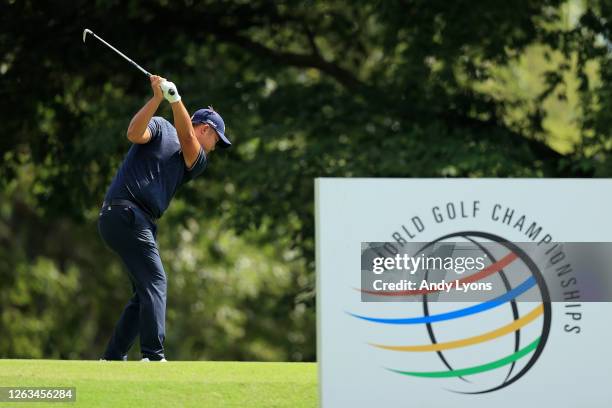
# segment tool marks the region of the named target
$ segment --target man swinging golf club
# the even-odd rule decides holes
[[[120,316],[103,356],[104,360],[127,360],[127,353],[139,334],[143,361],[165,361],[164,349],[166,297],[166,277],[156,242],[156,221],[165,211],[178,188],[201,174],[207,165],[207,156],[218,144],[222,147],[228,147],[232,144],[225,135],[225,125],[220,115],[212,109],[199,109],[190,117],[174,84],[157,75],[149,75],[153,96],[133,117],[127,130],[127,137],[133,143],[106,194],[99,218],[98,227],[101,237],[108,246],[121,257],[127,269],[132,286],[133,295]],[[171,104],[174,126],[165,119],[153,116],[164,98]]]

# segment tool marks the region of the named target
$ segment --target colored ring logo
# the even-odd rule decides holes
[[[390,371],[404,376],[427,378],[454,378],[479,387],[470,380],[470,376],[483,375],[505,369],[506,373],[499,383],[475,390],[463,391],[452,391],[465,394],[480,394],[492,392],[507,387],[520,379],[534,366],[544,349],[549,335],[551,323],[551,312],[550,295],[542,274],[535,262],[518,246],[496,235],[479,231],[464,231],[443,236],[425,245],[420,251],[440,242],[462,239],[472,243],[486,255],[491,263],[483,269],[457,281],[464,283],[469,283],[495,276],[500,278],[506,293],[481,303],[440,313],[432,313],[428,297],[435,291],[420,290],[386,293],[363,291],[376,296],[422,296],[422,304],[423,312],[422,316],[394,318],[367,316],[349,313],[353,317],[372,323],[384,325],[423,325],[429,339],[429,344],[406,345],[370,344],[371,346],[388,351],[410,353],[435,353],[445,370],[415,371],[393,368],[386,368]],[[462,338],[440,341],[436,333],[437,327],[466,318],[497,309],[506,305],[510,308],[513,320],[492,329]],[[448,351],[465,351],[463,357],[473,355],[475,350],[470,347],[498,341],[513,334],[513,348],[511,352],[483,363],[454,367],[447,355]],[[528,291],[538,291],[541,302],[521,314],[517,299]],[[512,288],[505,269],[518,268],[527,272],[528,277]],[[505,252],[504,256],[497,258],[481,243],[483,239],[501,246]],[[521,330],[529,329],[531,335],[538,321],[542,323],[540,333],[525,342]],[[425,279],[429,278],[426,272]]]

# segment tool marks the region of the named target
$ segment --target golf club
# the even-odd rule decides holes
[[[88,34],[92,35],[95,38],[114,51],[126,60],[143,73],[148,77],[152,75],[128,57],[96,34],[90,29],[84,29],[82,38],[84,43],[86,43],[86,39]]]

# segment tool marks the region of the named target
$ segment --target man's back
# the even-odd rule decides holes
[[[176,130],[168,121],[160,117],[153,117],[147,126],[152,135],[148,143],[132,145],[106,194],[105,201],[109,202],[113,199],[121,199],[132,200],[155,218],[159,218],[167,208],[176,191],[181,185],[203,172],[206,166],[206,153],[202,150],[192,169],[187,169],[183,158],[179,141]]]

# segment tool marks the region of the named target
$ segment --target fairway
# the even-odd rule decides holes
[[[317,407],[317,372],[315,363],[206,362],[178,362],[156,363],[43,360],[0,360],[0,386],[76,387],[77,403],[0,403],[0,408],[9,407],[45,406],[62,407],[258,407]]]

